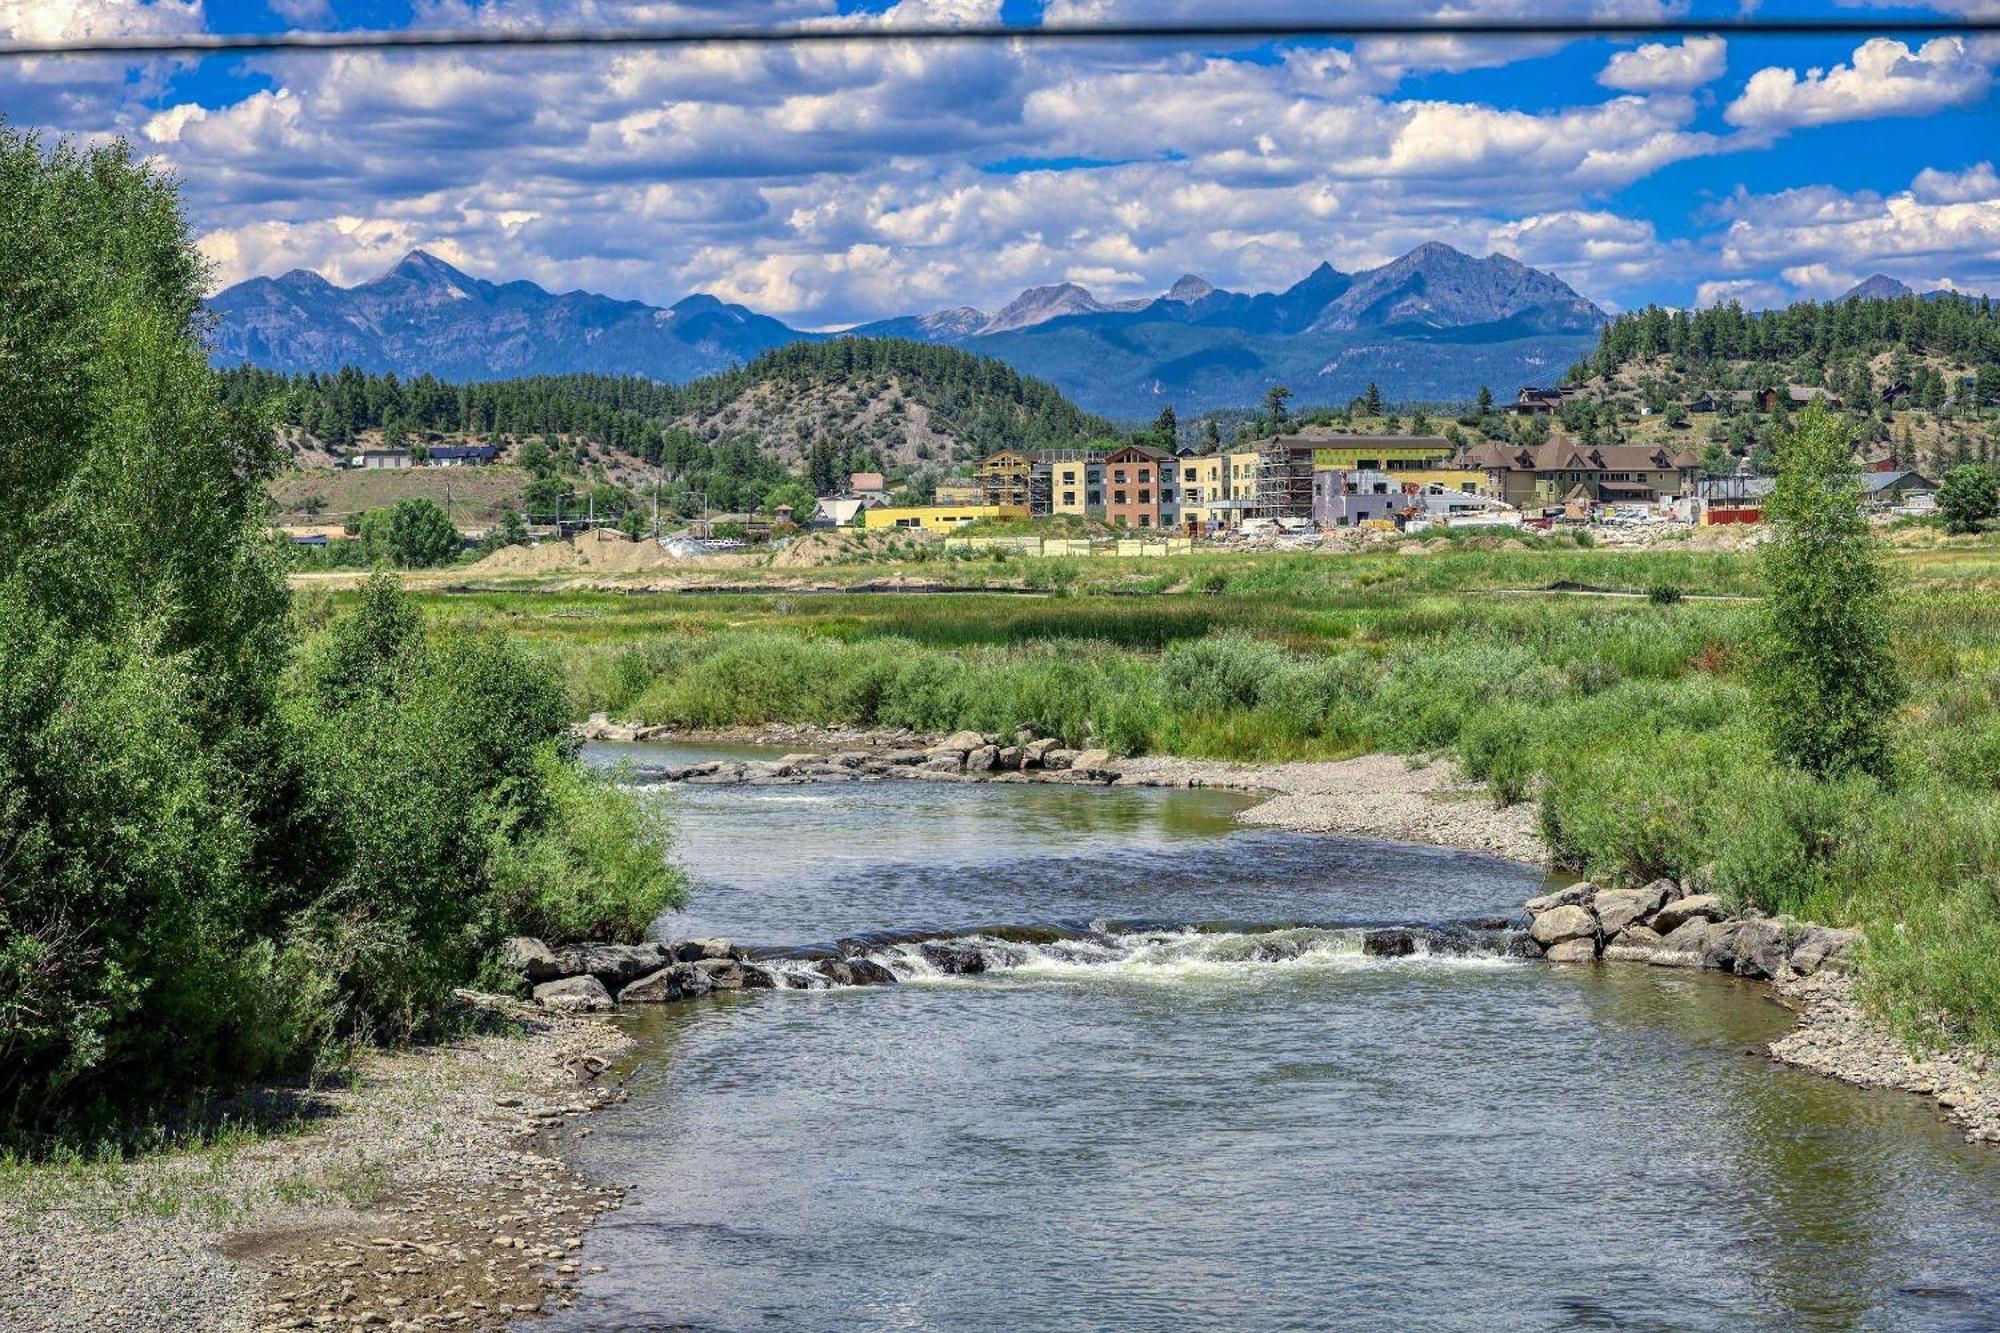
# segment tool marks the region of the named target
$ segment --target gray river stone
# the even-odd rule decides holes
[[[1718,921],[1727,914],[1720,897],[1712,894],[1695,894],[1665,904],[1655,915],[1651,926],[1663,934],[1670,934],[1683,924],[1691,920]]]
[[[1595,895],[1594,905],[1602,933],[1608,938],[1616,935],[1627,927],[1652,916],[1664,905],[1667,887],[1671,887],[1671,881],[1660,880],[1639,889],[1602,889]]]
[[[1533,939],[1545,946],[1553,946],[1580,938],[1594,938],[1597,931],[1596,919],[1587,908],[1577,905],[1566,905],[1551,908],[1536,917],[1530,932]]]
[[[534,999],[543,1006],[552,1009],[582,1012],[609,1010],[613,1004],[611,996],[603,984],[594,976],[580,974],[535,986],[533,993]]]
[[[555,962],[561,975],[572,976],[587,974],[596,978],[612,991],[659,967],[666,959],[666,950],[656,942],[637,945],[587,944],[572,946],[556,951]]]

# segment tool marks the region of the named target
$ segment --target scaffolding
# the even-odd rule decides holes
[[[1258,449],[1257,485],[1255,516],[1269,518],[1294,517],[1310,517],[1312,512],[1313,451],[1311,446],[1274,439],[1263,442]]]

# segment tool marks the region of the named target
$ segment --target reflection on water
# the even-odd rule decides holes
[[[1730,979],[1634,967],[1553,969],[1490,957],[1366,959],[1324,930],[1277,951],[1230,938],[1127,940],[1108,958],[1036,957],[992,975],[866,989],[743,993],[637,1015],[650,1049],[629,1103],[602,1116],[586,1157],[610,1179],[640,1182],[636,1203],[591,1233],[588,1259],[611,1266],[552,1329],[1987,1329],[2000,1327],[2000,1157],[1965,1147],[1917,1101],[1816,1080],[1745,1055],[1789,1021],[1758,989]],[[669,927],[795,944],[862,929],[1099,917],[1336,922],[1438,919],[1515,905],[1538,886],[1534,873],[1479,857],[1228,829],[1228,796],[904,784],[678,791],[671,795],[703,902]]]

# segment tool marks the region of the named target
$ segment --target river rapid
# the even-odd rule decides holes
[[[734,992],[626,1017],[646,1045],[628,1104],[607,1110],[580,1151],[585,1168],[639,1192],[588,1235],[583,1300],[542,1327],[561,1330],[2000,1329],[2000,1154],[1966,1145],[1916,1098],[1859,1090],[1772,1065],[1753,1052],[1790,1021],[1760,987],[1724,976],[1628,966],[1559,968],[1508,958],[1484,934],[1466,951],[1364,956],[1361,929],[1509,914],[1546,883],[1536,870],[1453,851],[1236,828],[1242,795],[1199,791],[898,783],[667,791],[695,903],[659,924],[663,936],[719,935],[782,954],[873,932],[897,986]]]

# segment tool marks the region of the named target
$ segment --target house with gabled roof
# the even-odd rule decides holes
[[[1522,509],[1552,507],[1561,504],[1580,487],[1597,503],[1644,502],[1691,495],[1700,474],[1699,459],[1690,452],[1643,445],[1589,445],[1559,440],[1536,446],[1490,442],[1465,450],[1456,465],[1483,473],[1482,492]]]

